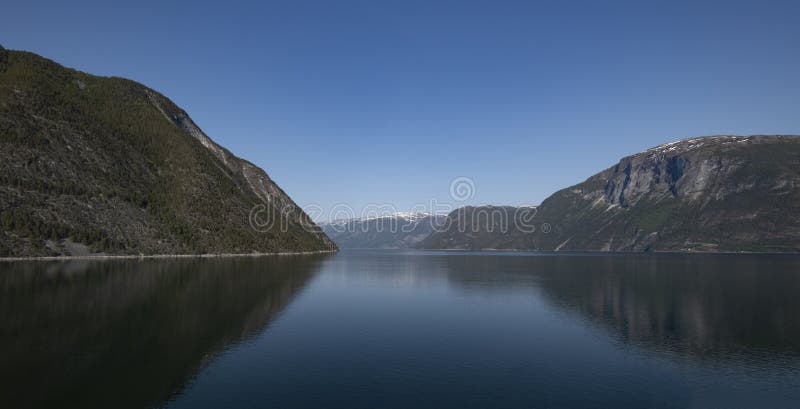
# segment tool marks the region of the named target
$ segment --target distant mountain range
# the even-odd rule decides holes
[[[340,248],[370,248],[393,249],[413,248],[421,241],[427,237],[446,220],[447,215],[441,214],[408,212],[410,213],[397,213],[370,217],[346,219],[319,223],[323,230]]]
[[[542,202],[535,210],[491,207],[464,208],[450,213],[446,230],[434,233],[418,244],[419,248],[438,249],[586,250],[601,251],[737,251],[800,252],[800,136],[763,135],[759,136],[719,136],[692,138],[664,144],[622,159],[616,164],[579,184],[557,192]],[[512,227],[503,231],[497,220],[512,221]],[[523,228],[512,228],[520,223]]]
[[[174,254],[327,251],[337,248],[328,238],[260,168],[234,155],[211,140],[181,108],[159,93],[139,83],[120,78],[95,76],[67,68],[29,52],[9,51],[0,46],[0,229],[0,256],[48,256],[102,253],[109,254]]]

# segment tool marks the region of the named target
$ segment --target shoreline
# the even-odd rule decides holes
[[[743,251],[682,251],[678,250],[668,251],[634,252],[628,252],[593,250],[531,250],[509,249],[460,249],[456,248],[440,249],[387,249],[357,248],[341,249],[335,250],[327,250],[296,252],[250,253],[180,254],[128,255],[93,255],[71,256],[46,256],[24,257],[0,257],[0,263],[20,261],[62,261],[136,259],[200,258],[221,258],[307,255],[336,253],[349,250],[380,250],[414,251],[427,252],[425,251],[459,253],[463,252],[484,253],[531,253],[545,255],[632,255],[663,254],[686,255],[690,254],[701,255],[769,255],[799,256],[800,252],[765,252]]]
[[[672,254],[681,255],[694,254],[701,255],[705,254],[710,255],[735,255],[739,254],[746,255],[792,255],[799,256],[800,252],[795,251],[789,252],[770,252],[748,251],[697,251],[667,250],[645,251],[616,251],[594,250],[539,250],[517,249],[496,249],[488,248],[476,249],[446,248],[428,249],[412,248],[408,249],[402,248],[388,248],[384,249],[360,248],[345,248],[338,251],[355,250],[373,250],[426,251],[451,252],[455,253],[462,252],[488,253],[492,252],[503,253],[531,253],[549,255],[591,254],[594,255],[637,255],[660,254]]]
[[[336,253],[339,250],[321,250],[317,251],[291,252],[255,253],[224,253],[202,254],[165,254],[143,255],[96,255],[74,256],[45,256],[23,257],[0,257],[0,262],[29,261],[63,261],[86,260],[104,260],[127,259],[148,259],[171,258],[221,258],[244,257],[284,256],[306,255]]]

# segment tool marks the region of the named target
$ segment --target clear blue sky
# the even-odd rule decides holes
[[[147,2],[14,1],[1,6],[0,41],[6,48],[29,50],[92,74],[128,77],[157,89],[181,105],[210,136],[235,153],[261,166],[301,205],[316,204],[328,209],[340,202],[360,208],[369,203],[390,203],[403,210],[432,199],[450,203],[449,181],[462,175],[473,179],[477,190],[468,204],[536,204],[556,190],[579,182],[627,155],[677,138],[711,134],[800,133],[800,1],[608,1],[405,1]]]

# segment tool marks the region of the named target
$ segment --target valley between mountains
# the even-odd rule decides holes
[[[508,206],[463,207],[448,214],[411,213],[315,223],[262,169],[236,156],[207,136],[183,110],[159,92],[128,79],[95,76],[67,68],[33,53],[0,49],[0,257],[30,257],[90,255],[232,254],[334,251],[340,248],[491,249],[546,251],[715,251],[800,252],[800,137],[792,135],[714,136],[676,140],[627,157],[582,182],[554,193],[535,208],[522,209]],[[253,228],[252,211],[257,205],[283,221],[271,229]],[[517,229],[520,216],[536,229]]]

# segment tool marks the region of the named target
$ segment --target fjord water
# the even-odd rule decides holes
[[[278,256],[246,258],[170,259],[0,263],[0,407],[258,407],[392,408],[667,407],[796,407],[800,401],[800,257],[779,255],[565,254],[376,251],[348,251],[326,256]]]

